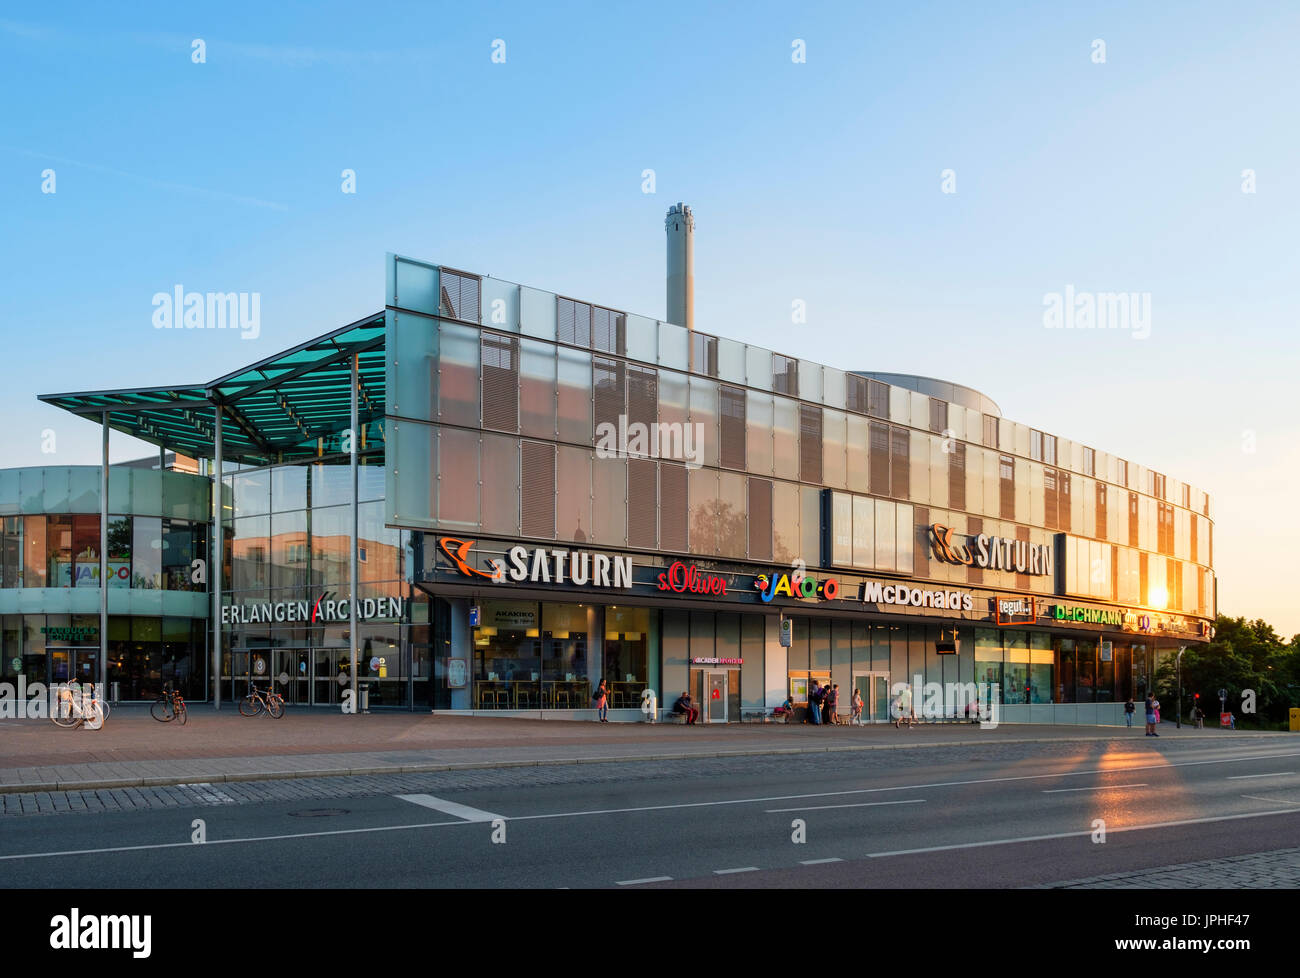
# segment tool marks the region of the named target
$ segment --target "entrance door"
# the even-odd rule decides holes
[[[853,676],[854,688],[861,693],[863,701],[863,722],[880,723],[893,721],[889,713],[890,700],[889,691],[889,674],[882,672],[855,672]]]
[[[98,682],[99,675],[99,649],[54,648],[47,650],[49,656],[48,673],[52,684],[76,682],[86,684]]]
[[[297,705],[304,705],[308,703],[310,681],[308,652],[304,650],[272,649],[272,674],[274,678],[276,691],[283,696],[286,704]]]
[[[705,673],[705,692],[707,700],[707,706],[704,712],[705,721],[711,723],[728,723],[728,674],[724,671],[714,672],[710,671]]]

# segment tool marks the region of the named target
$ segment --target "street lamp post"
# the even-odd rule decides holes
[[[1177,668],[1177,685],[1178,689],[1177,694],[1176,729],[1181,729],[1182,686],[1181,685],[1181,659],[1183,654],[1186,650],[1186,646],[1180,646],[1176,660]]]

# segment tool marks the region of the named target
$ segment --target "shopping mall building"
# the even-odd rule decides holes
[[[128,699],[152,698],[164,681],[177,681],[191,698],[230,701],[255,681],[274,682],[292,704],[339,707],[357,682],[368,685],[371,707],[590,718],[592,688],[604,677],[611,692],[611,719],[639,719],[645,689],[664,707],[689,688],[713,721],[735,721],[804,698],[812,678],[840,684],[842,712],[855,685],[863,690],[868,718],[884,720],[896,683],[985,683],[997,690],[1004,722],[1120,723],[1123,700],[1144,695],[1160,657],[1211,637],[1216,604],[1208,494],[1139,464],[1005,418],[990,396],[954,382],[825,366],[801,355],[831,352],[798,346],[776,352],[692,328],[691,213],[680,205],[669,212],[669,323],[457,269],[388,255],[384,310],[207,384],[46,395],[42,400],[106,426],[128,434],[198,463],[195,475],[166,466],[111,469],[105,504],[100,467],[1,472],[3,680],[46,681],[95,672]],[[220,522],[212,520],[212,484],[221,471]],[[222,553],[220,578],[206,569]]]

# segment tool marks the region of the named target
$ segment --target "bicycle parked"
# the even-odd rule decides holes
[[[238,708],[242,716],[256,716],[264,711],[273,718],[279,718],[283,716],[284,710],[284,701],[282,696],[271,689],[263,690],[253,684],[248,695],[241,699]]]
[[[94,684],[83,686],[74,683],[59,688],[56,708],[50,717],[57,726],[70,729],[86,722],[88,729],[100,729],[107,715],[105,705],[96,698]]]
[[[182,695],[168,683],[159,697],[151,707],[151,714],[153,718],[161,722],[169,722],[177,719],[183,726],[187,721],[187,710]]]

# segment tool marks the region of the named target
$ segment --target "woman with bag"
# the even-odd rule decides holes
[[[851,700],[852,718],[852,722],[857,725],[861,725],[861,720],[863,708],[863,701],[860,689],[855,688]]]
[[[608,722],[607,717],[608,691],[606,687],[606,680],[602,678],[592,697],[595,708],[597,709],[599,722]]]

